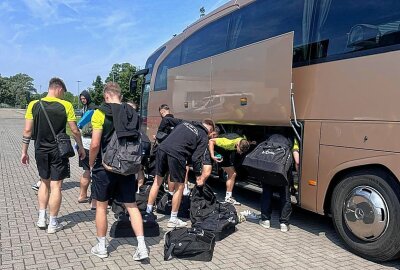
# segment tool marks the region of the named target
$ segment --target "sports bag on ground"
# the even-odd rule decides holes
[[[285,186],[289,184],[288,174],[293,162],[292,153],[292,144],[290,140],[284,136],[279,134],[275,134],[270,136],[267,140],[261,143],[250,153],[246,156],[242,164],[247,167],[250,174],[258,178],[263,183],[273,186]]]
[[[164,239],[164,260],[169,260],[175,257],[181,259],[199,261],[210,261],[212,260],[215,244],[215,237],[212,233],[196,228],[178,228],[180,229],[175,229],[166,233]]]
[[[146,211],[149,194],[152,186],[150,183],[150,185],[146,183],[139,187],[139,191],[136,195],[136,202],[137,206],[141,212],[144,211]]]
[[[215,240],[219,241],[225,238],[236,231],[236,226],[239,221],[236,209],[232,204],[227,203],[223,203],[217,202],[216,206],[212,212],[202,220],[192,225],[193,227],[202,229],[205,231],[213,233],[215,236]]]
[[[195,186],[192,191],[191,196],[190,217],[192,224],[194,224],[202,220],[213,212],[216,206],[217,202],[216,196],[213,191],[209,185],[206,184],[202,186]]]
[[[132,228],[128,213],[120,213],[117,219],[111,227],[110,232],[110,237],[114,238],[118,238],[135,237],[135,234]],[[160,229],[158,224],[156,221],[156,217],[152,218],[147,218],[145,213],[142,212],[143,225],[144,235],[146,237],[158,237],[160,234]]]
[[[141,167],[142,155],[142,145],[140,136],[136,137],[133,136],[129,137],[124,137],[118,138],[115,130],[110,141],[102,157],[102,162],[105,169],[114,173],[125,175],[132,175],[138,173]]]
[[[172,195],[171,195],[167,192],[166,192],[157,203],[156,212],[162,214],[166,215],[170,215],[171,214],[172,206]],[[190,216],[190,196],[184,195],[183,194],[182,198],[178,213],[178,217],[185,218],[189,218]]]

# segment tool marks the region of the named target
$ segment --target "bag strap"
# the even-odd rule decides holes
[[[168,249],[164,254],[164,261],[167,261],[171,259],[172,257],[172,253],[175,247],[175,243],[171,243]]]
[[[54,130],[49,118],[47,113],[44,107],[41,99],[40,98],[39,102],[45,116],[50,127],[50,128],[55,140],[57,141],[57,138]]]

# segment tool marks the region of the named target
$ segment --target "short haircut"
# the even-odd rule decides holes
[[[215,129],[215,124],[213,120],[208,118],[204,119],[203,119],[202,123],[205,124],[210,125],[212,127],[211,131],[212,133]]]
[[[248,152],[250,148],[250,144],[246,139],[242,139],[239,143],[239,145],[238,145],[240,153],[244,154],[244,153]]]
[[[114,82],[107,82],[104,87],[103,93],[111,93],[120,97],[121,95],[121,89],[118,83]]]
[[[67,89],[64,82],[63,81],[63,80],[57,77],[54,77],[50,79],[49,84],[49,90],[50,88],[61,87],[66,93]]]
[[[159,111],[161,111],[162,109],[166,110],[170,110],[169,106],[166,104],[162,104],[161,106],[160,104]]]

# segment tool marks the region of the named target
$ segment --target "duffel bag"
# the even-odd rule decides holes
[[[164,239],[164,260],[169,260],[175,257],[181,259],[199,261],[210,261],[212,260],[215,244],[215,237],[212,233],[202,230],[198,228],[178,228],[180,229],[175,229],[166,233]]]
[[[113,223],[110,230],[110,237],[114,238],[118,238],[135,237],[135,234],[132,228],[131,222],[128,215],[127,217],[121,218]],[[158,224],[156,221],[156,217],[152,214],[148,214],[142,213],[144,236],[147,237],[158,237],[160,234],[160,229]]]
[[[206,184],[202,186],[197,186],[193,188],[191,196],[190,217],[192,224],[202,221],[204,219],[213,212],[216,206],[217,202],[216,196],[213,191],[209,185]]]
[[[162,214],[166,215],[170,215],[171,214],[172,206],[172,195],[171,195],[167,192],[166,192],[157,203],[156,212]],[[178,211],[178,217],[185,218],[189,218],[190,216],[190,197],[188,196],[182,196],[181,204]]]

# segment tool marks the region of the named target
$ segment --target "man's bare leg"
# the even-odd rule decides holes
[[[90,172],[89,170],[85,170],[83,174],[80,179],[80,194],[78,200],[78,202],[84,202],[86,199],[87,201],[88,196],[87,194],[89,185],[90,183]]]
[[[172,200],[172,205],[171,216],[167,224],[167,227],[171,228],[178,227],[186,227],[187,223],[177,218],[177,216],[181,202],[183,194],[184,187],[184,183],[175,183],[175,191]]]

